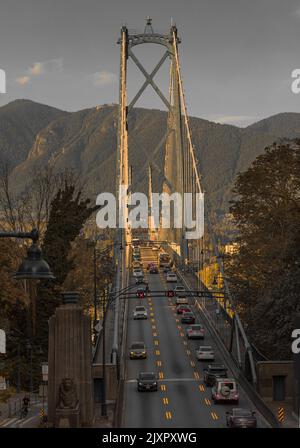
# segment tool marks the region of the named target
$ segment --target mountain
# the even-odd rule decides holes
[[[37,133],[55,119],[69,114],[55,108],[33,102],[29,100],[16,100],[4,106],[0,107],[0,147],[1,161],[6,163],[11,167],[16,166],[27,158],[29,151],[35,140]]]
[[[47,164],[55,165],[56,169],[73,168],[80,172],[86,188],[93,200],[101,191],[115,191],[117,128],[118,109],[116,105],[106,105],[71,113],[62,111],[26,100],[18,100],[0,108],[0,161],[9,159],[12,164],[11,178],[17,192],[22,192],[27,186],[34,168]],[[202,180],[206,194],[217,213],[222,214],[227,211],[234,179],[238,172],[246,170],[257,155],[261,154],[266,146],[283,137],[290,138],[300,136],[300,113],[282,113],[258,122],[246,128],[241,128],[223,124],[218,124],[194,117],[190,119],[193,139],[202,176]],[[147,159],[152,157],[154,149],[163,136],[166,129],[167,114],[161,111],[135,108],[129,117],[129,133],[130,163],[132,167],[134,190],[147,192]],[[153,191],[160,191],[163,177],[164,148],[153,156]]]

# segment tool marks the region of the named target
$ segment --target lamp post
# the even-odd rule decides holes
[[[11,238],[32,239],[32,245],[28,248],[26,257],[21,264],[18,269],[18,270],[14,276],[15,279],[27,279],[31,280],[48,279],[53,279],[55,278],[52,273],[48,264],[42,257],[42,252],[38,245],[39,233],[37,229],[32,229],[32,232],[0,232],[0,238]]]
[[[26,345],[26,348],[29,353],[30,359],[30,386],[29,388],[30,392],[30,396],[32,395],[33,389],[33,350],[32,346],[29,341],[28,341]]]

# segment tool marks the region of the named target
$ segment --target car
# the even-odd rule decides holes
[[[142,391],[157,391],[158,389],[157,380],[155,374],[152,372],[140,372],[138,377],[137,380],[137,389],[139,392]]]
[[[133,319],[147,319],[148,317],[147,311],[145,307],[143,306],[136,306],[133,312]]]
[[[140,276],[136,277],[136,279],[135,283],[138,285],[138,284],[142,284],[146,282],[145,281],[144,276]]]
[[[175,290],[174,288],[175,294],[178,297],[185,297],[186,295],[186,290],[184,286],[180,285],[176,285]]]
[[[205,331],[203,325],[199,324],[195,324],[190,326],[186,329],[186,335],[188,339],[204,339],[205,333]],[[183,317],[185,314],[184,312]]]
[[[184,297],[177,297],[176,300],[176,305],[181,305],[188,304],[188,298]]]
[[[158,247],[154,245],[153,247],[152,245],[152,251],[157,251],[160,249]]]
[[[230,411],[226,411],[226,423],[228,427],[233,428],[256,428],[257,426],[257,421],[256,414],[255,412],[248,409],[238,408],[234,408]]]
[[[239,403],[239,398],[238,385],[235,379],[229,378],[217,378],[213,387],[212,388],[211,396],[214,403],[215,404],[226,402],[233,402],[237,404]]]
[[[130,359],[143,359],[147,358],[147,353],[146,348],[144,342],[133,342],[130,347],[129,349],[129,353]]]
[[[205,370],[204,368],[204,382],[207,386],[212,387],[214,384],[217,378],[227,378],[228,369],[222,364],[209,364]]]
[[[210,346],[199,346],[198,350],[197,348],[196,351],[196,358],[200,361],[214,361],[215,357],[214,351],[212,347]]]
[[[152,265],[149,270],[149,273],[152,274],[157,274],[159,273],[158,269],[156,265]]]
[[[177,282],[177,276],[176,274],[172,272],[168,272],[166,277],[166,281],[169,282]]]
[[[151,270],[149,269],[155,264],[153,262],[149,262],[147,265],[147,270]]]
[[[195,317],[193,313],[194,312],[188,311],[184,312],[183,313],[181,319],[181,323],[186,324],[194,324],[195,322]]]
[[[136,253],[137,254],[133,254],[133,261],[140,261],[141,259],[141,255]]]
[[[191,310],[190,306],[189,306],[185,304],[180,304],[182,305],[178,305],[176,309],[177,314],[183,314],[185,312],[191,312]]]
[[[142,267],[142,263],[139,261],[133,261],[132,264],[132,269],[141,269]]]
[[[133,271],[133,276],[136,277],[143,277],[143,272],[141,268],[134,268]]]

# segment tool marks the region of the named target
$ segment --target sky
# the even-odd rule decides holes
[[[110,0],[0,0],[0,69],[5,70],[7,81],[6,94],[0,94],[0,106],[16,99],[25,98],[70,111],[118,102],[120,49],[117,43],[122,25],[127,25],[130,30],[143,31],[146,16],[152,16],[154,31],[167,33],[171,23],[176,23],[182,42],[179,47],[183,81],[189,115],[244,127],[263,118],[282,112],[300,112],[300,96],[291,91],[291,71],[300,67],[300,2],[295,0]],[[161,47],[147,44],[133,50],[149,71],[155,66],[161,56]],[[145,79],[133,63],[129,61],[128,82],[128,94],[131,99]],[[149,86],[136,106],[165,109],[164,105]],[[167,96],[168,90],[168,65],[154,79]]]

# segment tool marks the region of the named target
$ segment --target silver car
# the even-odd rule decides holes
[[[215,357],[214,351],[212,347],[210,346],[200,346],[196,351],[196,356],[198,360],[203,361],[213,361]]]
[[[148,317],[147,311],[145,307],[143,306],[136,306],[133,312],[133,319],[147,319]]]

